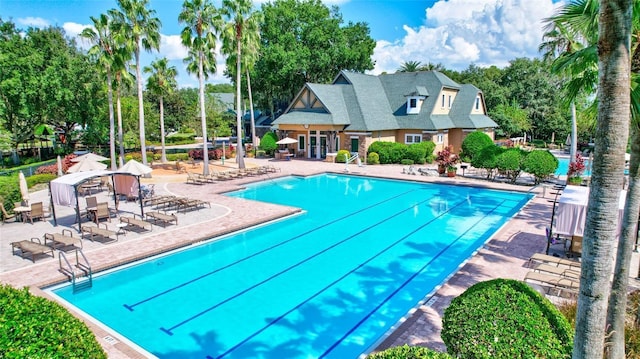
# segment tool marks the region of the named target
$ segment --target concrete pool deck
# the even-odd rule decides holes
[[[271,174],[200,185],[186,184],[187,174],[159,173],[143,182],[156,184],[156,194],[172,194],[205,200],[211,203],[211,207],[178,214],[178,225],[154,226],[152,231],[143,233],[129,232],[115,243],[105,244],[83,240],[83,250],[95,272],[199,242],[205,239],[233,232],[288,215],[297,213],[300,209],[223,196],[222,193],[240,188],[246,183],[265,180],[284,175],[310,175],[326,172],[345,173],[345,167],[352,174],[417,181],[475,186],[528,192],[533,187],[491,182],[476,178],[467,171],[464,178],[460,169],[456,178],[434,177],[404,174],[401,165],[358,166],[297,159],[289,161],[247,158],[245,163],[253,165],[273,165],[281,170]],[[530,191],[537,195],[454,275],[425,303],[416,307],[378,347],[379,349],[404,344],[425,346],[443,351],[445,347],[440,338],[441,318],[450,301],[474,283],[498,277],[522,280],[529,269],[525,266],[532,253],[545,251],[545,229],[549,224],[551,213],[550,192],[548,188],[538,187]],[[41,239],[45,233],[59,232],[64,228],[70,229],[77,236],[77,226],[73,209],[55,207],[59,226],[54,227],[52,218],[30,224],[8,223],[0,227],[0,282],[18,287],[29,286],[35,294],[49,296],[39,288],[66,281],[66,277],[58,271],[58,258],[38,258],[35,263],[12,254],[10,242],[37,237]],[[118,339],[118,335],[84,318],[81,313],[73,312],[89,325],[110,358],[143,358],[143,354]],[[120,214],[139,213],[139,204],[120,202]],[[32,202],[44,201],[48,207],[48,194],[45,190],[31,193]],[[118,219],[113,218],[108,227],[114,229]],[[638,254],[634,253],[633,265],[637,266]],[[225,166],[232,167],[236,164],[228,160]],[[198,171],[187,164],[187,171]],[[633,267],[630,273],[637,273],[637,267]],[[85,201],[81,198],[81,209]]]

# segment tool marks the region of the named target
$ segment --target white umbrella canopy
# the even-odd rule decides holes
[[[289,137],[286,137],[276,142],[276,144],[281,145],[294,144],[298,142],[298,141]]]
[[[152,172],[152,168],[149,167],[133,159],[131,159],[124,165],[119,168],[117,172],[127,172],[135,175],[144,176],[149,174]]]
[[[107,160],[109,159],[105,157],[94,153],[89,153],[82,155],[75,158],[71,159],[72,162],[79,162],[88,159],[98,162]]]
[[[22,171],[20,171],[19,174],[19,185],[22,197],[22,200],[26,203],[28,203],[29,199],[29,194],[28,187],[25,176],[24,175]]]
[[[85,159],[78,162],[72,166],[67,170],[67,173],[72,173],[88,171],[103,170],[107,168],[107,165],[90,159]]]
[[[63,175],[63,171],[61,157],[59,156],[57,156],[57,170],[58,176],[62,176]]]

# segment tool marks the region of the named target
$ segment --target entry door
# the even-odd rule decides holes
[[[325,136],[321,136],[320,139],[320,157],[322,158],[326,158],[327,148],[327,137]]]
[[[310,158],[316,158],[317,152],[317,145],[316,147],[317,142],[317,138],[315,135],[311,135],[309,139],[309,146]]]
[[[351,145],[350,152],[353,153],[358,153],[359,151],[359,142],[358,138],[351,138]]]

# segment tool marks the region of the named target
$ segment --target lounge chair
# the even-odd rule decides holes
[[[187,172],[187,179],[186,183],[189,183],[201,185],[201,184],[205,183],[204,181],[199,178],[197,174],[191,172]]]
[[[118,241],[118,235],[119,233],[115,231],[109,230],[106,224],[104,224],[104,228],[99,227],[99,223],[97,227],[89,226],[82,226],[82,232],[88,235],[88,239],[92,241],[97,237],[101,237],[106,240],[106,242]],[[115,239],[112,237],[115,236]]]
[[[71,249],[78,248],[82,248],[82,240],[78,237],[74,237],[71,231],[67,229],[63,229],[61,233],[44,233],[44,244],[54,249],[62,250],[64,248]],[[47,243],[48,240],[52,243]]]
[[[567,292],[571,294],[575,294],[578,292],[580,283],[578,278],[543,273],[534,271],[529,271],[526,275],[524,279],[525,282],[536,282],[543,285],[548,288],[546,293],[551,295],[550,290],[557,290],[558,296],[560,296],[562,292]]]
[[[12,253],[16,255],[16,249],[18,249],[19,253],[22,258],[25,258],[25,255],[30,255],[32,260],[35,264],[35,258],[37,255],[50,253],[52,257],[55,257],[53,248],[42,244],[38,238],[31,238],[31,240],[23,240],[16,242],[11,242],[12,249]]]
[[[142,219],[135,218],[135,213],[133,217],[129,217],[125,216],[120,217],[120,222],[123,223],[127,224],[127,227],[136,227],[142,230],[146,230],[148,226],[149,227],[148,231],[153,231],[153,226],[151,222],[145,221]]]
[[[558,276],[562,276],[574,278],[578,279],[580,277],[580,273],[581,267],[576,267],[556,266],[543,263],[540,263],[534,266],[533,271],[544,273],[553,274]]]
[[[3,203],[0,202],[0,209],[2,213],[2,216],[3,224],[9,220],[10,219],[14,219],[15,222],[17,219],[17,217],[15,213],[11,214],[8,214],[3,204]]]
[[[536,253],[529,259],[529,267],[532,268],[535,263],[545,263],[557,266],[563,266],[579,268],[580,266],[580,262],[560,257],[557,257],[540,253]]]
[[[166,214],[159,212],[148,212],[147,211],[146,216],[151,219],[155,222],[157,223],[159,221],[164,223],[165,224],[169,224],[174,221],[177,226],[178,222],[178,217],[173,214]]]

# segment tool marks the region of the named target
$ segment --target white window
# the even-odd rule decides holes
[[[422,139],[422,135],[418,134],[406,134],[405,137],[405,144],[407,144],[420,143]]]
[[[480,96],[477,96],[476,99],[475,105],[475,109],[478,110],[480,109]]]
[[[417,100],[416,98],[412,98],[410,99],[409,100],[409,108],[416,108],[417,106]]]
[[[408,97],[407,99],[406,108],[407,114],[419,114],[420,112],[420,107],[424,98],[425,97],[419,96],[415,96],[413,97]]]
[[[436,141],[434,141],[438,144],[440,144],[444,142],[444,138],[443,134],[437,134],[436,137]]]

